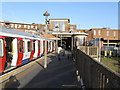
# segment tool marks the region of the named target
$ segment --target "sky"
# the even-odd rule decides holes
[[[77,29],[83,29],[98,28],[109,27],[112,29],[118,29],[118,2],[2,2],[0,5],[2,4],[2,14],[0,14],[0,21],[9,21],[13,22],[28,23],[36,23],[45,24],[45,18],[43,15],[44,12],[47,11],[50,13],[49,19],[54,18],[65,18],[70,19],[70,24],[74,24],[77,25]]]

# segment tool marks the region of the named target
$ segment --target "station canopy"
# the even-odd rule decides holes
[[[85,36],[85,37],[89,35],[87,33],[75,32],[54,32],[51,34],[55,35],[59,35],[63,37],[72,37],[70,36],[78,37]]]
[[[59,38],[58,38],[50,34],[46,34],[46,38],[48,39],[59,40],[61,39]],[[45,38],[45,34],[41,34],[40,36]]]

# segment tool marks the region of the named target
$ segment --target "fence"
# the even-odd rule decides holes
[[[80,50],[79,49],[75,49],[74,52],[74,56],[76,57],[74,57],[76,60],[76,65],[78,72],[78,73],[81,77],[83,80],[85,87],[90,88],[120,88],[120,75],[117,73],[112,71],[103,65],[92,58],[91,57]]]
[[[98,47],[96,46],[79,46],[78,49],[79,49],[88,55],[89,55],[93,58],[98,58]]]
[[[117,56],[115,57],[120,56],[120,47],[110,46],[105,46],[101,49],[102,53],[100,54],[104,55],[105,51],[109,52],[110,50],[112,53],[111,57],[112,56]]]

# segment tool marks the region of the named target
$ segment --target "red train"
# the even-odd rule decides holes
[[[5,28],[4,27],[0,27],[0,73],[2,73],[8,68],[13,67],[17,67],[21,65],[25,64],[34,59],[41,57],[43,54],[44,56],[45,46],[45,41],[47,41],[47,51],[48,53],[54,51],[55,49],[55,41],[50,39],[45,40],[45,38],[35,35],[27,33],[14,30]]]

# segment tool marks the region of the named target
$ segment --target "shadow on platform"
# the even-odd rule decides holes
[[[68,61],[68,52],[66,52],[66,55],[61,57],[61,61],[58,61],[57,56],[56,58],[55,54],[51,56],[48,57],[48,60],[52,60],[51,61],[48,65],[46,69],[42,69],[30,82],[23,88],[76,88],[77,86],[78,81],[77,83],[76,73],[75,62],[70,59]],[[41,63],[37,62],[39,65],[43,67]]]

